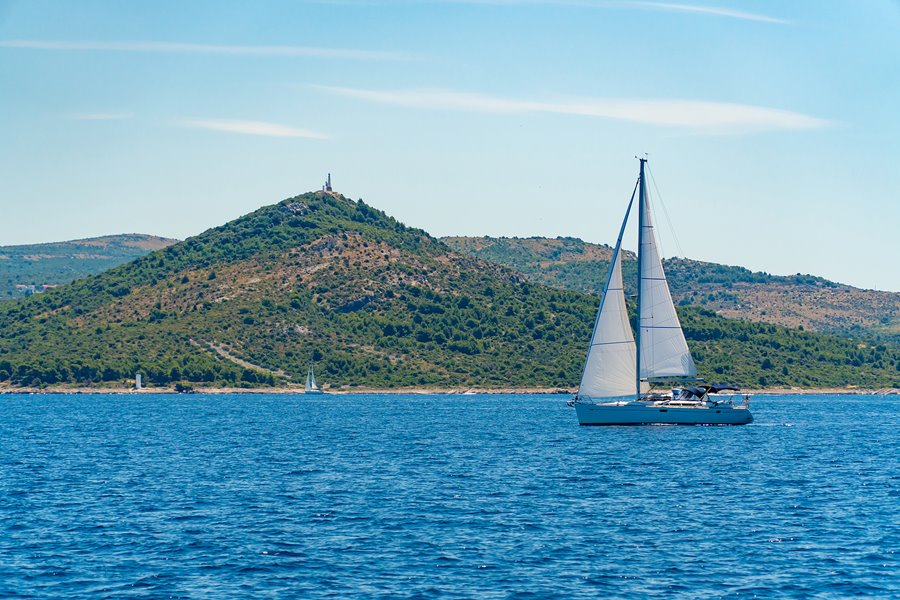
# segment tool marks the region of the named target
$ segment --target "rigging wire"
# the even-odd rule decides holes
[[[647,171],[649,172],[651,181],[655,191],[655,195],[658,199],[658,203],[662,208],[667,224],[672,235],[678,252],[678,256],[683,257],[685,256],[679,242],[677,234],[668,213],[664,202],[656,184],[652,171],[647,162]],[[662,240],[658,239],[660,245],[662,248]],[[663,247],[663,255],[666,255]]]

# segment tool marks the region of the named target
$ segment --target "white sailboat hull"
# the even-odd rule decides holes
[[[685,425],[739,425],[751,423],[753,418],[748,408],[744,406],[721,405],[717,406],[702,405],[686,407],[682,406],[670,406],[644,402],[614,403],[596,403],[576,402],[574,405],[580,425],[637,425],[660,424]]]

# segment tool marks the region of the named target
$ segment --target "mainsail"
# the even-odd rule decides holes
[[[639,359],[639,379],[680,376],[695,376],[697,372],[689,350],[673,303],[657,248],[649,200],[644,179],[644,160],[642,160],[640,186],[639,275],[638,317],[640,354]]]
[[[617,241],[613,254],[587,357],[578,394],[585,397],[613,397],[633,394],[635,390],[636,366],[636,347],[627,313],[621,266],[621,243],[634,198],[633,192]]]

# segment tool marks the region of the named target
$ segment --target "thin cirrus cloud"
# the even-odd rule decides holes
[[[672,99],[639,100],[635,99],[590,98],[555,101],[526,100],[447,90],[376,90],[317,85],[310,88],[323,92],[370,102],[419,109],[450,110],[496,113],[542,113],[594,117],[633,122],[651,125],[684,128],[709,133],[745,133],[778,130],[806,130],[823,128],[832,125],[830,121],[791,111],[744,104]]]
[[[773,24],[788,24],[789,21],[768,15],[723,7],[643,0],[579,0],[430,0],[437,4],[460,4],[506,6],[563,6],[606,9],[634,9],[689,13]],[[398,0],[329,0],[318,0],[319,3],[332,4],[370,5],[375,4],[396,4]],[[402,3],[410,4],[411,2],[399,0]]]
[[[213,119],[186,119],[176,123],[182,127],[248,135],[285,138],[329,139],[327,135],[319,132],[271,122],[247,120]]]
[[[274,45],[260,46],[236,45],[222,45],[170,42],[138,41],[112,41],[108,42],[94,41],[36,40],[0,40],[0,48],[60,51],[96,51],[121,52],[208,54],[246,56],[272,56],[338,59],[375,60],[409,60],[410,57],[399,53],[367,50]]]
[[[679,12],[684,12],[752,21],[774,24],[789,24],[789,21],[782,19],[762,14],[733,9],[700,5],[658,2],[647,2],[635,1],[637,2],[628,3],[638,8]]]

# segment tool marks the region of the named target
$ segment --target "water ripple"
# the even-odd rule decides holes
[[[732,428],[580,428],[562,399],[550,396],[321,396],[110,396],[0,396],[0,596],[42,598],[349,597],[464,598],[690,597],[694,598],[900,596],[900,478],[897,398],[883,397],[765,397],[754,402],[755,424]]]

